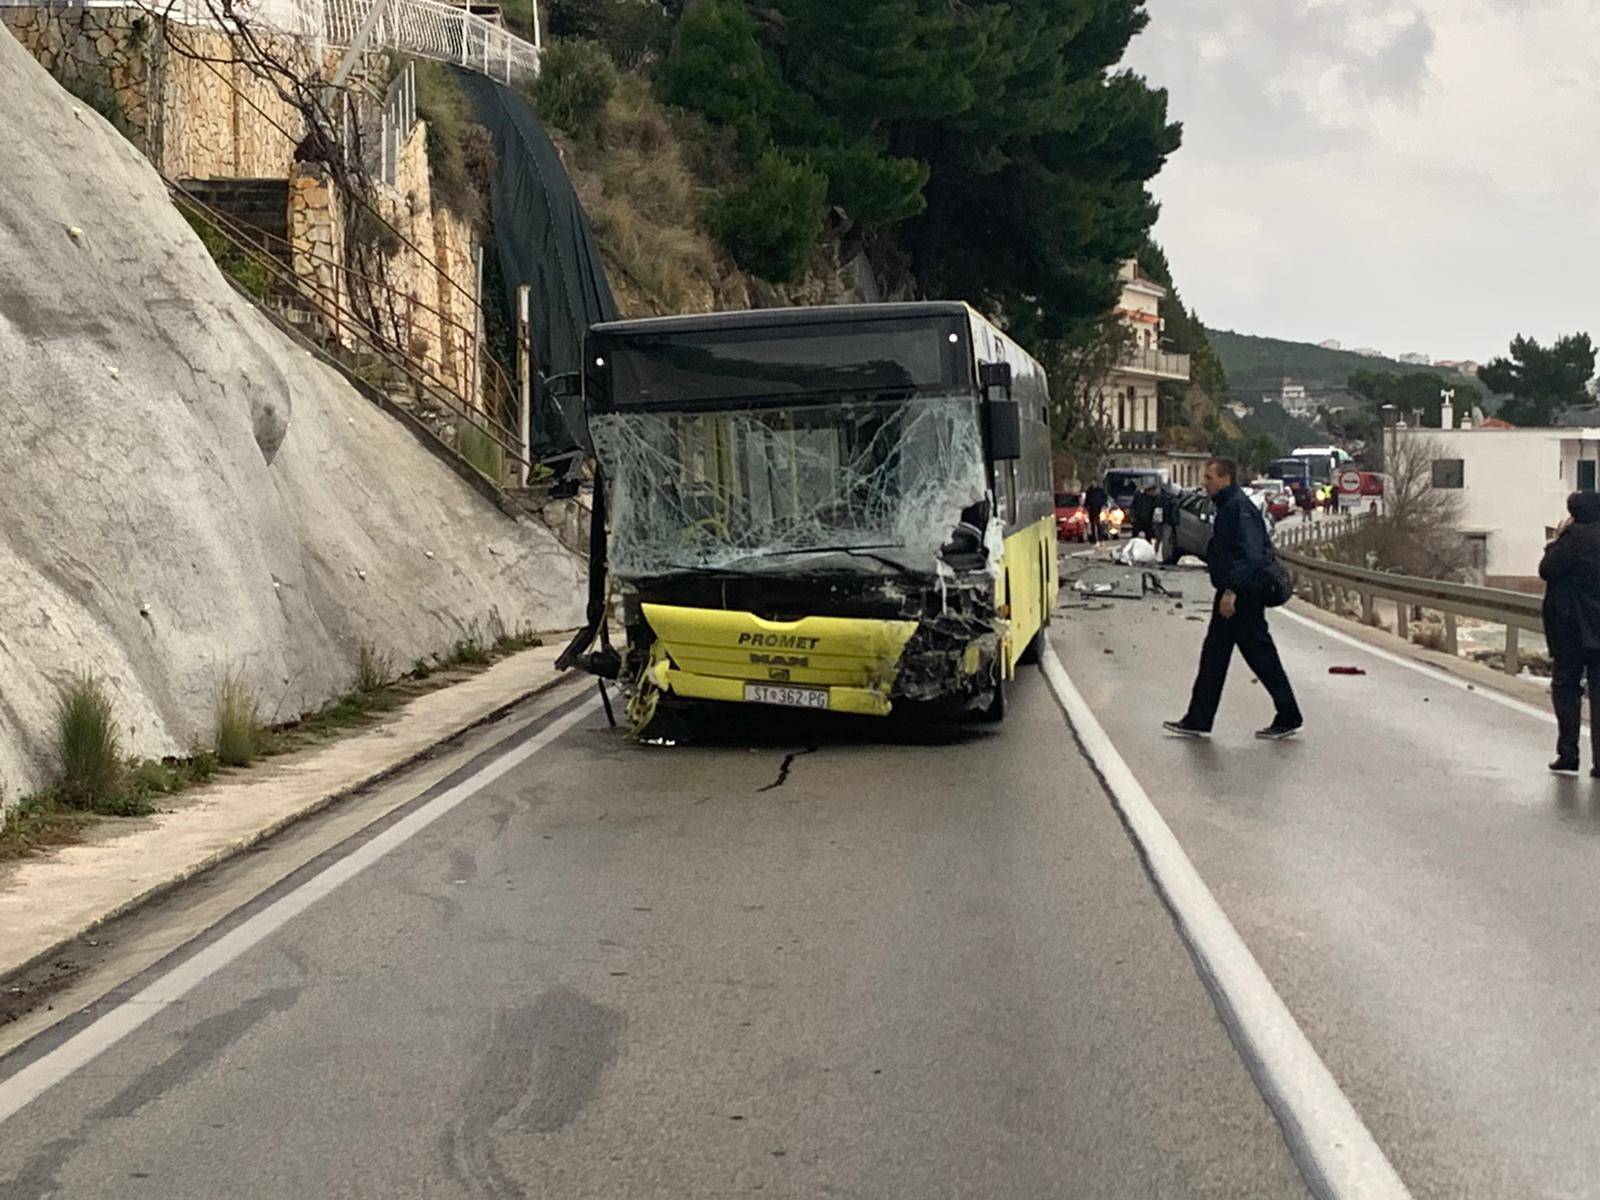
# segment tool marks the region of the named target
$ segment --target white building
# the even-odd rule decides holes
[[[1160,303],[1168,296],[1165,287],[1143,275],[1135,261],[1129,259],[1120,270],[1121,292],[1116,314],[1130,335],[1130,342],[1119,365],[1109,375],[1100,393],[1108,424],[1116,431],[1118,444],[1140,447],[1154,446],[1160,431],[1158,383],[1163,380],[1187,382],[1190,372],[1190,356],[1162,351],[1160,342],[1163,326],[1159,311]]]
[[[1395,446],[1405,440],[1420,445],[1430,462],[1432,487],[1459,490],[1463,504],[1461,525],[1464,535],[1482,540],[1485,583],[1490,586],[1528,589],[1537,587],[1537,569],[1551,530],[1566,516],[1566,497],[1574,490],[1596,490],[1600,485],[1600,428],[1556,429],[1487,428],[1464,429],[1394,428],[1386,431],[1386,460],[1392,461]]]
[[[1314,405],[1305,386],[1289,378],[1285,378],[1282,383],[1278,399],[1283,408],[1291,415],[1304,418],[1312,413]]]
[[[1397,361],[1403,364],[1421,366],[1429,366],[1434,365],[1430,355],[1423,353],[1412,352],[1401,354]]]

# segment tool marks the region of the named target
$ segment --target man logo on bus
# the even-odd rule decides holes
[[[753,664],[780,667],[805,667],[809,666],[809,660],[806,656],[794,655],[781,655],[758,653],[752,653],[749,658]]]

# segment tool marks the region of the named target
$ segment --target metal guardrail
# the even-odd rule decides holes
[[[539,71],[541,40],[537,2],[534,7],[532,43],[512,33],[502,25],[470,11],[466,5],[441,0],[233,0],[239,17],[293,36],[312,39],[330,48],[348,49],[375,5],[383,5],[367,47],[454,64],[510,84],[533,78]],[[0,7],[140,8],[180,24],[228,27],[233,24],[223,17],[219,0],[39,0],[0,0]]]
[[[1279,558],[1298,585],[1309,584],[1315,604],[1326,609],[1344,593],[1359,597],[1364,623],[1375,624],[1377,600],[1393,601],[1397,607],[1396,636],[1409,641],[1410,610],[1417,607],[1442,613],[1445,620],[1445,653],[1458,654],[1457,618],[1464,617],[1505,625],[1506,630],[1505,673],[1515,676],[1520,673],[1519,630],[1543,634],[1542,597],[1530,594],[1402,575],[1330,561],[1305,552],[1357,531],[1373,518],[1364,515],[1311,522],[1305,530],[1283,530],[1287,537],[1274,536]]]

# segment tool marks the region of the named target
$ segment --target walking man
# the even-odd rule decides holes
[[[1216,595],[1188,710],[1182,719],[1163,723],[1167,732],[1186,737],[1209,737],[1221,698],[1233,651],[1236,646],[1277,707],[1272,723],[1255,734],[1260,738],[1276,740],[1295,736],[1304,720],[1265,619],[1265,598],[1270,584],[1274,553],[1260,512],[1236,482],[1237,465],[1230,459],[1214,458],[1203,468],[1202,485],[1217,507],[1206,564]]]
[[[1600,695],[1600,493],[1574,492],[1567,500],[1569,516],[1545,551],[1539,574],[1548,583],[1542,613],[1547,642],[1553,661],[1552,704],[1558,725],[1557,756],[1549,768],[1556,773],[1576,773],[1580,765],[1579,741],[1584,683],[1586,675],[1591,708],[1592,776],[1600,779],[1600,723],[1596,723],[1596,697]]]
[[[1084,495],[1084,505],[1088,516],[1092,543],[1098,543],[1101,539],[1101,515],[1109,499],[1107,492],[1098,480],[1092,480]]]

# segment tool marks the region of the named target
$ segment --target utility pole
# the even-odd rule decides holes
[[[519,394],[519,431],[523,461],[519,467],[521,487],[529,487],[531,472],[531,351],[530,285],[519,285],[517,292],[517,322],[516,339]]]

